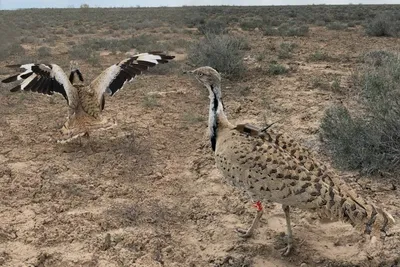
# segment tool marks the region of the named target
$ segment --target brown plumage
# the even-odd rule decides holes
[[[225,116],[220,87],[220,76],[217,71],[209,67],[202,67],[190,72],[209,90],[210,105],[209,116],[209,126],[211,145],[215,155],[216,165],[231,184],[246,191],[255,200],[269,200],[282,204],[286,217],[288,232],[288,246],[283,250],[284,256],[288,254],[292,247],[292,237],[289,213],[289,206],[315,211],[330,218],[340,219],[351,224],[358,229],[369,234],[379,234],[380,231],[384,231],[395,222],[393,217],[388,213],[368,202],[358,195],[342,180],[335,173],[331,171],[310,152],[286,135],[277,133],[270,129],[263,133],[258,128],[251,125],[232,125]],[[262,213],[261,208],[250,229],[244,232],[244,236],[250,236]]]
[[[149,68],[161,63],[167,63],[175,57],[158,52],[149,52],[135,55],[109,67],[87,86],[83,86],[83,78],[75,62],[71,61],[71,70],[69,78],[57,64],[29,64],[8,66],[22,69],[22,72],[4,79],[2,83],[8,83],[21,80],[22,82],[15,87],[11,89],[11,92],[24,91],[30,91],[50,95],[57,93],[62,94],[67,101],[69,108],[68,119],[60,131],[68,138],[60,142],[66,142],[83,135],[88,135],[90,131],[112,127],[114,123],[100,117],[105,105],[105,92],[111,96],[121,89],[126,83],[130,82],[138,75]]]

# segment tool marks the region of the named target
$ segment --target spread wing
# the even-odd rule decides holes
[[[124,86],[127,82],[131,82],[135,76],[140,75],[141,73],[149,68],[161,63],[166,63],[173,59],[175,56],[166,55],[160,52],[149,52],[135,55],[109,67],[100,74],[89,86],[96,91],[98,98],[99,104],[103,109],[104,105],[104,92],[112,96]]]
[[[62,69],[56,64],[26,64],[22,65],[10,65],[6,67],[19,68],[23,71],[19,73],[2,80],[3,83],[9,83],[17,81],[22,81],[15,87],[10,90],[11,92],[24,91],[30,91],[50,95],[57,93],[61,94],[66,99],[69,106],[74,107],[76,106],[77,96],[77,92]]]

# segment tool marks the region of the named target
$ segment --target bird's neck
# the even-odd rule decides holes
[[[210,98],[209,117],[209,131],[212,150],[215,151],[216,147],[218,131],[224,128],[233,128],[232,124],[228,120],[224,112],[224,108],[222,100],[221,91],[219,86],[213,85],[209,88],[210,93],[209,98]]]

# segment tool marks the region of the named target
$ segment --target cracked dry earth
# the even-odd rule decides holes
[[[290,257],[281,257],[278,249],[284,247],[285,218],[279,204],[265,203],[265,213],[254,237],[248,240],[240,239],[233,230],[237,227],[249,227],[255,211],[246,196],[226,184],[216,169],[206,135],[208,108],[208,99],[205,90],[196,82],[176,72],[166,75],[143,75],[112,98],[108,98],[104,116],[116,118],[118,124],[115,128],[94,134],[89,138],[63,145],[54,143],[66,114],[66,106],[62,97],[56,96],[51,104],[47,97],[34,94],[11,94],[2,86],[0,93],[1,113],[0,122],[0,266],[86,266],[141,266],[145,267],[166,266],[258,267],[265,266],[289,267],[298,266],[397,266],[400,255],[400,235],[396,231],[384,241],[363,236],[344,223],[321,221],[312,213],[293,209],[292,218],[296,249]],[[322,47],[338,58],[343,51],[355,52],[360,49],[353,40],[359,40],[364,52],[382,46],[396,48],[396,41],[380,39],[366,39],[357,31],[341,32],[340,38],[325,30],[313,29],[309,38],[292,39],[300,46],[291,73],[285,76],[273,77],[259,74],[250,55],[268,44],[279,44],[283,38],[269,38],[250,35],[254,47],[247,60],[250,70],[246,80],[233,83],[224,82],[223,91],[228,115],[232,122],[248,122],[261,125],[266,115],[269,122],[289,116],[286,120],[274,126],[287,132],[319,154],[326,161],[330,160],[321,151],[317,130],[324,108],[338,100],[351,104],[342,94],[310,87],[311,77],[341,73],[343,88],[356,64],[356,54],[344,63],[340,61],[313,63],[304,60],[317,47]],[[375,180],[371,178],[346,176],[347,181],[362,195],[371,197],[383,205],[399,222],[399,184],[388,179]],[[81,72],[86,73],[90,68],[83,66]],[[239,88],[251,88],[245,94]]]

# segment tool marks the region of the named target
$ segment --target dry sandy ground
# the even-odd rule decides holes
[[[208,101],[205,90],[190,78],[177,74],[164,76],[147,74],[106,102],[105,116],[116,118],[118,127],[93,135],[90,139],[63,145],[54,143],[58,130],[64,121],[67,109],[63,97],[56,96],[52,104],[47,97],[34,94],[10,94],[3,85],[0,94],[1,111],[0,125],[0,266],[108,266],[176,267],[181,266],[251,266],[255,267],[270,266],[397,266],[400,256],[400,234],[395,233],[383,242],[366,237],[354,231],[350,226],[336,222],[322,222],[313,214],[293,208],[292,217],[296,248],[290,257],[281,257],[278,249],[283,247],[284,215],[279,205],[268,202],[261,224],[254,237],[248,240],[240,239],[233,230],[237,227],[249,227],[255,211],[246,197],[226,184],[215,168],[211,151],[206,136]],[[289,133],[328,160],[321,152],[317,133],[319,121],[325,108],[337,101],[350,105],[345,93],[311,87],[312,79],[318,75],[330,83],[334,74],[340,74],[342,90],[348,90],[348,80],[361,52],[377,49],[399,49],[398,39],[365,38],[359,30],[340,32],[312,29],[311,36],[303,38],[260,37],[257,33],[249,36],[254,48],[248,53],[246,62],[251,70],[244,81],[224,84],[224,94],[229,118],[234,122],[250,122],[261,125],[266,115],[269,122],[288,116],[286,120],[274,126]],[[294,59],[283,61],[293,68],[289,75],[272,77],[259,73],[257,67],[262,64],[253,58],[267,47],[278,46],[284,39],[298,44]],[[379,185],[374,179],[362,177],[357,181],[353,178],[346,178],[362,194],[379,202],[400,221],[399,182],[392,189],[389,178]],[[308,62],[306,57],[317,49],[323,49],[336,59],[328,62]],[[83,65],[82,72],[93,78],[92,71]],[[172,92],[168,94],[155,94],[149,98],[148,92]],[[112,55],[106,55],[113,61]]]

